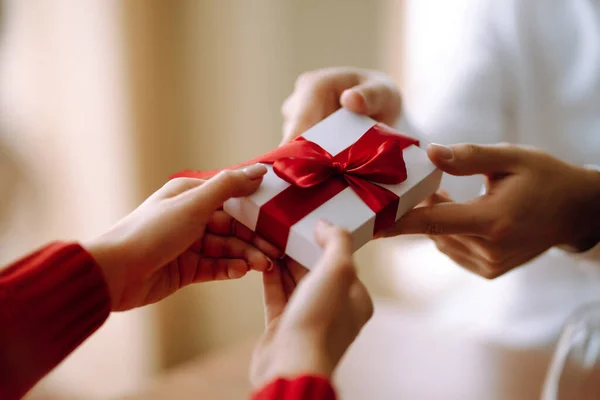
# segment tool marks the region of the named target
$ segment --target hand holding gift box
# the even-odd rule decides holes
[[[378,232],[389,227],[406,212],[437,190],[442,174],[429,160],[425,152],[418,147],[419,142],[367,117],[340,109],[293,141],[260,157],[233,167],[237,168],[256,163],[264,163],[270,169],[258,190],[248,197],[228,200],[223,208],[236,219],[280,248],[290,257],[310,269],[321,255],[321,249],[314,239],[314,225],[321,218],[350,231],[356,250],[368,242]],[[181,177],[209,178],[219,171],[184,171],[174,176]]]

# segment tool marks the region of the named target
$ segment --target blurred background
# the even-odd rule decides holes
[[[280,107],[301,72],[323,66],[348,65],[385,70],[399,83],[407,100],[416,103],[428,80],[420,80],[456,33],[455,16],[462,12],[462,0],[353,0],[335,1],[313,0],[126,0],[4,0],[0,28],[0,266],[53,239],[80,240],[103,232],[164,183],[168,175],[182,169],[216,169],[247,159],[278,145],[281,135]],[[157,306],[112,316],[99,332],[72,355],[29,396],[33,399],[66,398],[106,398],[139,392],[170,371],[176,371],[183,365],[202,365],[226,353],[219,366],[230,383],[248,367],[248,346],[263,330],[260,276],[252,273],[241,281],[209,284],[188,288]],[[426,387],[443,365],[432,358],[420,367],[423,374],[415,375],[414,360],[423,360],[423,352],[442,355],[455,366],[465,348],[453,346],[450,352],[435,345],[444,334],[430,330],[431,341],[420,347],[411,337],[423,337],[426,323],[410,324],[410,315],[425,306],[432,293],[455,290],[474,277],[466,274],[449,276],[439,269],[433,274],[426,268],[442,256],[425,251],[404,259],[405,267],[389,268],[411,248],[424,245],[413,237],[400,246],[395,240],[371,243],[357,254],[361,275],[379,301],[380,326],[375,324],[370,335],[381,347],[362,346],[341,371],[341,386],[352,381],[374,382],[389,391],[403,370],[405,379]],[[488,365],[479,360],[456,370],[447,380],[469,382]],[[405,361],[384,346],[405,341]],[[483,391],[506,382],[496,376],[478,383]],[[193,377],[187,384],[203,381],[201,370],[187,369]],[[373,376],[366,376],[360,365],[374,365]],[[473,387],[455,393],[473,393]]]

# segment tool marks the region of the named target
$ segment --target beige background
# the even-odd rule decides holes
[[[159,187],[170,173],[185,168],[219,168],[256,155],[279,144],[281,132],[280,104],[293,88],[295,77],[305,70],[332,65],[352,65],[386,70],[399,79],[402,17],[400,1],[244,0],[131,0],[127,1],[105,0],[14,0],[5,2],[1,70],[2,122],[0,184],[3,193],[0,220],[0,262],[4,263],[52,239],[81,239],[101,232]],[[125,314],[117,314],[37,389],[39,395],[51,390],[92,398],[110,396],[135,389],[158,371],[259,333],[262,329],[260,276],[254,273],[242,281],[210,284],[186,289],[160,305]],[[371,245],[358,254],[363,276],[376,293],[389,293],[386,279],[379,279],[376,249]]]

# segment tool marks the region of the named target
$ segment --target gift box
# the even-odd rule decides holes
[[[310,269],[323,253],[314,236],[314,228],[317,221],[322,218],[351,232],[356,250],[373,238],[376,233],[389,227],[405,213],[438,189],[442,174],[429,160],[417,141],[367,117],[356,114],[345,109],[340,109],[307,131],[297,139],[257,158],[233,167],[238,168],[256,163],[263,163],[269,169],[259,189],[248,197],[227,200],[223,209],[240,222],[283,250],[290,257]],[[208,178],[219,171],[184,171],[174,176]]]

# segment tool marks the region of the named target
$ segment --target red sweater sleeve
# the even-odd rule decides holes
[[[0,270],[0,399],[19,399],[37,382],[57,365],[90,335],[103,324],[110,312],[110,300],[102,272],[91,256],[78,244],[53,243],[27,256]]]
[[[276,380],[263,388],[252,397],[252,400],[302,400],[306,399],[317,400],[336,400],[335,392],[329,380],[323,377],[311,376],[303,376],[298,378],[291,380],[281,378]]]

